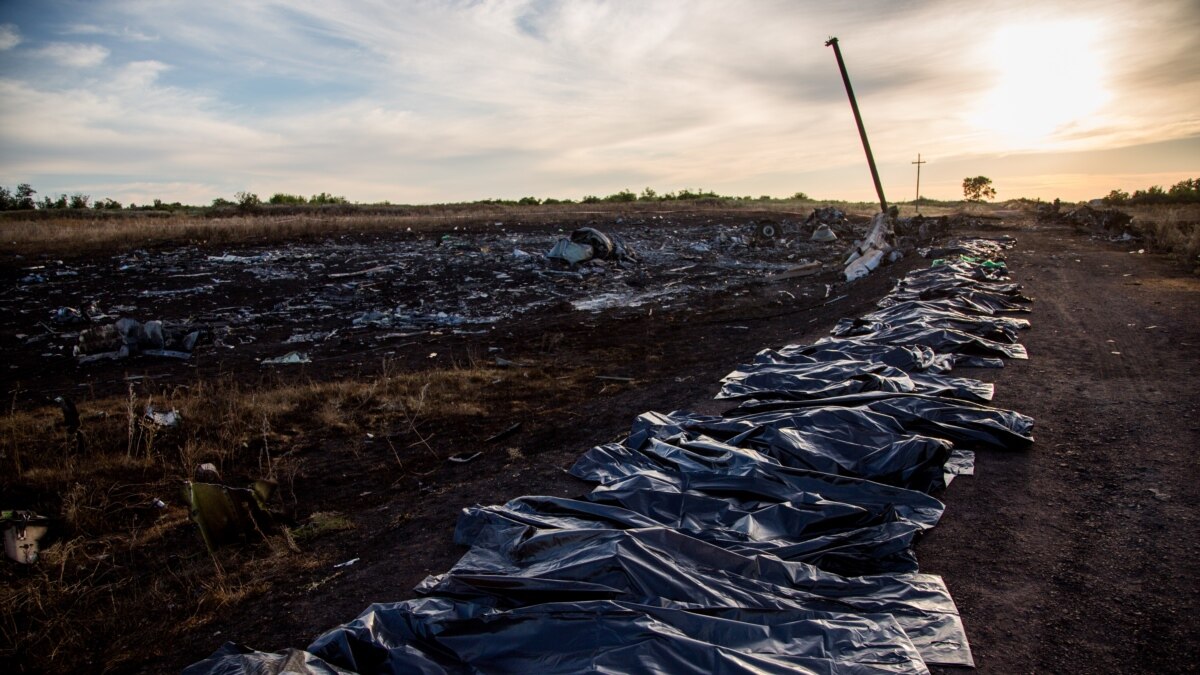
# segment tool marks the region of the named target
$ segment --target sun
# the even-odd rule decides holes
[[[1103,31],[1099,22],[1084,20],[1063,21],[1005,25],[997,29],[985,47],[985,54],[994,71],[993,85],[981,100],[973,118],[977,125],[994,133],[1012,149],[1033,146],[1050,141],[1056,133],[1072,127],[1089,125],[1089,118],[1110,100],[1101,48]]]

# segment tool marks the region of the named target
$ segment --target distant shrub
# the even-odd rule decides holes
[[[268,201],[269,204],[283,204],[300,205],[307,204],[308,200],[301,195],[294,195],[283,193],[276,193],[270,197]]]
[[[602,202],[599,197],[592,195],[587,195],[582,198],[581,203],[590,204],[594,204]]]
[[[625,189],[604,198],[604,202],[632,202],[637,200],[637,195],[629,190]]]
[[[539,205],[543,202],[541,200],[535,197],[522,197],[516,202],[520,205]]]
[[[243,191],[239,191],[234,195],[238,205],[243,208],[249,208],[256,207],[262,204],[261,200],[257,194]]]
[[[706,191],[702,189],[698,189],[694,191],[685,188],[681,190],[675,195],[675,199],[680,200],[718,199],[722,199],[722,196],[710,191]]]
[[[326,192],[322,192],[311,197],[308,201],[309,204],[335,204],[344,205],[349,203],[347,199],[343,196],[336,196]]]

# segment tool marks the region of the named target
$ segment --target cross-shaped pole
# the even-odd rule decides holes
[[[917,161],[911,163],[917,165],[916,197],[914,202],[918,216],[919,214],[919,204],[920,192],[919,188],[920,180],[920,171],[921,165],[927,162],[921,160],[921,156],[919,152]]]

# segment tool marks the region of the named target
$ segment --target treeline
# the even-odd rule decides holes
[[[1185,203],[1195,203],[1200,202],[1200,178],[1184,179],[1165,190],[1160,186],[1155,185],[1143,190],[1135,190],[1133,194],[1117,189],[1112,190],[1103,200],[1109,206],[1130,205]]]
[[[473,203],[492,205],[548,205],[581,203],[586,204],[709,200],[720,201],[773,201],[777,199],[769,195],[762,195],[757,198],[749,195],[743,196],[722,195],[709,190],[684,188],[676,192],[657,193],[654,189],[647,187],[639,194],[626,189],[603,197],[592,195],[587,195],[578,200],[549,198],[525,197],[515,200],[494,199],[477,201]],[[810,197],[802,192],[796,192],[785,200],[813,201]]]
[[[22,183],[12,190],[0,185],[0,211],[25,210],[86,210],[173,211],[248,211],[267,205],[300,206],[352,205],[345,197],[324,192],[308,197],[285,193],[276,193],[264,200],[258,194],[244,191],[237,192],[232,200],[219,197],[206,206],[190,205],[156,199],[147,204],[130,203],[126,205],[109,198],[93,200],[89,195],[78,193],[68,195],[64,193],[56,197],[46,196],[39,200],[34,197],[38,193],[28,183]],[[541,198],[531,196],[518,199],[487,199],[463,203],[469,205],[535,206],[541,205],[687,201],[720,201],[725,202],[776,201],[771,195],[751,196],[736,196],[722,195],[710,190],[685,188],[675,192],[659,193],[648,187],[640,193],[624,190],[605,196],[587,195],[578,200],[573,199]],[[806,193],[797,192],[784,200],[813,201]],[[371,203],[352,203],[357,206],[399,206],[387,201]]]

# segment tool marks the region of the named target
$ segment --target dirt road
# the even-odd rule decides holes
[[[946,516],[919,548],[922,570],[943,575],[961,611],[980,673],[1144,673],[1195,672],[1200,654],[1200,520],[1194,505],[1200,500],[1200,377],[1200,280],[1154,256],[1127,252],[1131,247],[1097,242],[1064,228],[1036,227],[1015,232],[1020,244],[1009,256],[1013,275],[1036,301],[1025,341],[1031,360],[1013,363],[990,378],[997,385],[996,405],[1021,411],[1037,419],[1036,445],[1026,453],[980,452],[975,478],[955,482],[945,496]]]

